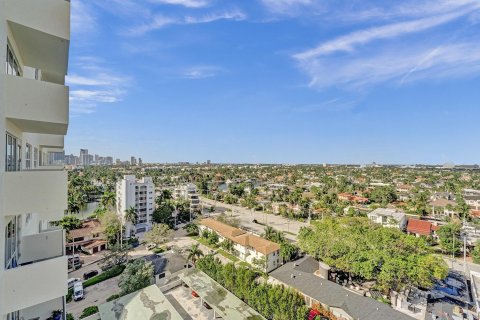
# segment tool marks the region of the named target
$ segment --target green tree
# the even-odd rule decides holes
[[[198,258],[202,257],[204,255],[202,251],[200,250],[198,242],[197,244],[193,244],[190,248],[186,249],[187,254],[188,253],[187,257],[187,261],[193,261],[191,262],[195,265]]]
[[[101,267],[105,269],[108,268],[127,262],[128,258],[128,252],[130,248],[127,246],[122,246],[122,248],[119,244],[115,244],[111,246],[110,246],[108,251],[104,252],[102,261],[99,263]]]
[[[460,237],[461,235],[461,225],[458,223],[449,223],[442,226],[437,232],[440,241],[440,245],[442,249],[445,253],[456,255],[459,253],[462,246],[462,242]]]
[[[126,210],[125,211],[125,220],[133,224],[136,224],[138,217],[135,208],[131,206]]]
[[[121,289],[121,295],[125,295],[136,291],[144,288],[148,286],[153,283],[153,265],[149,262],[142,259],[137,259],[128,264],[124,271],[120,277],[119,286]]]
[[[477,240],[477,241],[473,250],[472,249],[472,254],[473,262],[479,264],[480,264],[480,240]]]
[[[158,246],[166,242],[170,241],[172,237],[173,231],[168,225],[164,224],[154,224],[151,230],[145,233],[144,238],[146,242],[153,243],[157,246]]]
[[[66,215],[68,216],[64,216],[61,220],[54,222],[55,225],[58,225],[65,229],[67,233],[71,231],[71,230],[78,229],[82,227],[82,221],[78,218],[76,216],[70,215]]]
[[[121,222],[116,214],[112,212],[107,212],[102,216],[100,218],[101,226],[109,244],[112,245],[116,243],[120,242],[120,239],[123,226],[122,226]]]
[[[285,241],[280,244],[280,257],[282,258],[283,262],[287,262],[290,261],[296,257],[298,253],[298,248],[294,245],[290,243]]]
[[[190,223],[186,225],[182,228],[186,230],[189,236],[198,235],[199,233],[199,229],[197,224],[193,223]]]
[[[115,193],[110,191],[106,191],[102,196],[100,200],[100,204],[105,208],[108,210],[112,209],[115,207],[116,201],[116,195]]]
[[[223,249],[229,252],[232,252],[234,247],[234,245],[233,241],[229,239],[225,239],[225,240],[220,243],[222,244],[220,244]]]

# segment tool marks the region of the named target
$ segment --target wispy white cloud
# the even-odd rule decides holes
[[[261,0],[261,3],[271,12],[277,14],[295,15],[302,9],[316,7],[319,5],[320,1],[310,0]]]
[[[205,7],[209,5],[211,1],[203,0],[150,0],[151,2],[164,4],[177,5],[183,6],[189,8],[200,8]]]
[[[119,75],[105,67],[105,63],[101,63],[97,58],[89,57],[79,57],[73,63],[77,73],[67,76],[66,82],[70,87],[70,108],[73,113],[90,113],[94,112],[99,104],[109,104],[121,101],[126,93],[126,89],[130,86],[131,80],[127,77]]]
[[[399,85],[409,82],[425,79],[440,80],[479,74],[480,70],[480,42],[467,42],[446,45],[439,47],[434,47],[426,45],[418,45],[414,48],[403,48],[394,47],[369,56],[363,56],[347,59],[343,58],[321,59],[301,63],[301,68],[311,77],[310,86],[321,89],[329,87],[341,87],[355,90],[359,90],[372,85],[392,81]],[[468,56],[465,52],[469,52]]]
[[[246,14],[239,10],[229,10],[231,11],[226,11],[214,13],[198,16],[187,16],[180,18],[167,17],[163,15],[156,15],[151,18],[149,22],[136,26],[128,30],[126,34],[129,35],[141,35],[151,31],[157,30],[173,24],[180,25],[209,23],[221,20],[226,20],[241,21],[246,19]]]
[[[405,15],[404,21],[387,23],[383,20],[382,10],[371,9],[371,16],[382,18],[374,19],[368,23],[383,22],[381,26],[354,30],[348,34],[325,41],[313,48],[291,55],[298,65],[310,78],[309,86],[321,89],[330,87],[356,89],[379,83],[390,81],[402,85],[412,81],[429,78],[440,79],[471,75],[480,73],[479,37],[473,32],[460,33],[453,30],[440,37],[425,37],[448,23],[462,19],[463,23],[470,20],[464,28],[472,27],[475,21],[471,16],[479,13],[480,3],[467,0],[452,1],[440,0],[437,8],[429,0],[420,7],[431,9],[422,13],[411,7],[395,7],[394,11],[400,16]],[[419,15],[414,19],[410,18]]]
[[[90,6],[82,0],[71,0],[71,28],[72,34],[81,35],[91,32],[95,29],[97,25],[97,21],[94,12]]]
[[[349,52],[354,50],[357,45],[364,45],[376,40],[392,38],[407,34],[420,32],[446,23],[472,12],[472,9],[469,8],[444,15],[391,24],[386,25],[379,27],[370,28],[354,32],[349,34],[321,44],[313,49],[294,55],[295,58],[301,60],[313,58],[317,56],[330,54],[339,51],[344,51]]]
[[[183,70],[181,73],[181,77],[188,79],[201,79],[213,77],[217,75],[218,73],[222,71],[222,68],[215,66],[195,66]]]

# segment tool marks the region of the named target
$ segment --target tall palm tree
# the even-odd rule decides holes
[[[116,195],[115,193],[110,191],[106,191],[102,196],[100,201],[101,205],[105,208],[110,209],[114,207],[116,203]]]
[[[263,237],[268,240],[272,239],[275,235],[276,233],[274,228],[270,226],[266,226],[264,230],[265,232]]]
[[[125,220],[132,223],[132,224],[136,224],[138,217],[136,211],[134,207],[130,206],[126,211],[125,209]]]
[[[192,245],[191,248],[186,249],[186,251],[188,254],[187,258],[187,262],[190,261],[195,265],[196,261],[205,254],[200,250],[199,245],[198,243]]]

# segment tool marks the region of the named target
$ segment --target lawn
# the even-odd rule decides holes
[[[240,259],[235,256],[222,249],[218,249],[218,253],[219,253],[223,256],[229,259],[233,262],[235,262],[240,261],[238,260]]]

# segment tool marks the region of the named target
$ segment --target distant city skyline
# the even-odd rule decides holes
[[[282,0],[214,1],[148,1],[114,0],[108,2],[72,0],[72,42],[68,77],[71,119],[65,146],[68,154],[85,146],[126,160],[133,154],[142,154],[144,162],[212,161],[227,163],[372,163],[474,163],[480,159],[478,123],[480,116],[480,36],[478,32],[480,3],[474,0],[374,1],[286,1]]]

